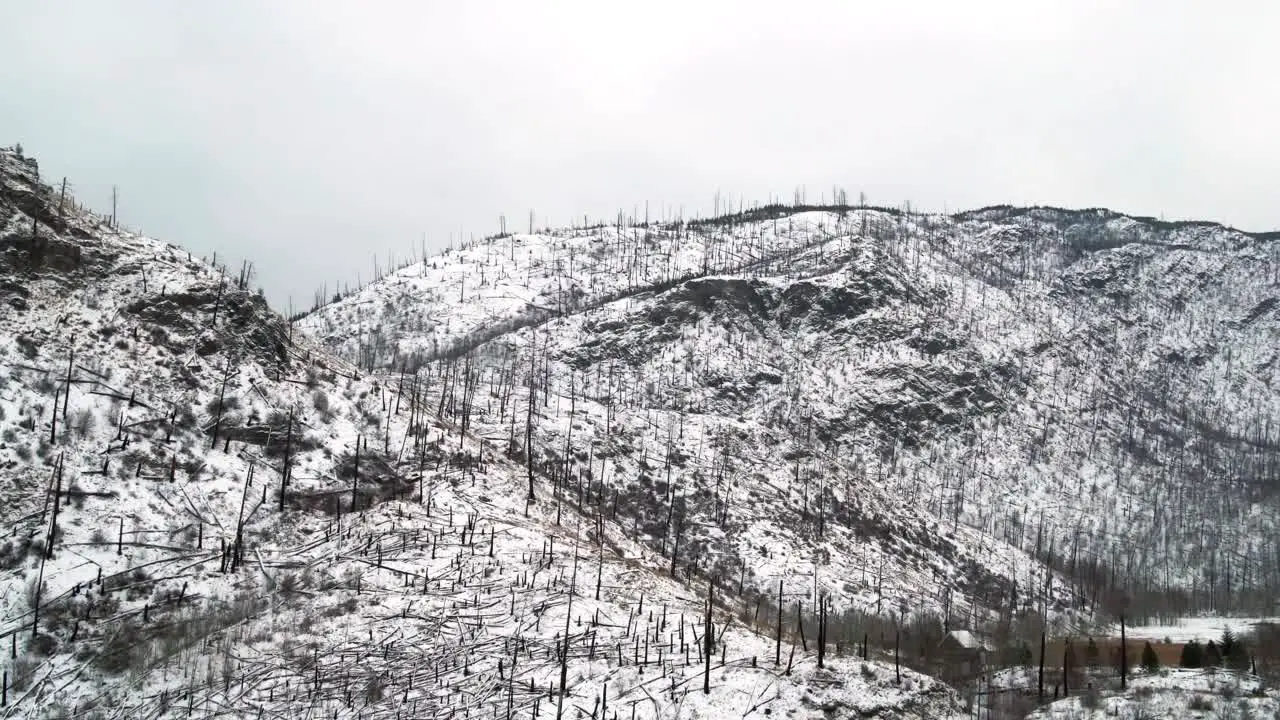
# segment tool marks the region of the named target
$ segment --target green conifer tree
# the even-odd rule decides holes
[[[1222,655],[1218,645],[1211,639],[1205,647],[1202,662],[1202,667],[1216,667],[1222,664]]]
[[[1204,647],[1197,641],[1193,640],[1184,645],[1180,659],[1180,666],[1184,668],[1196,669],[1203,666]]]
[[[1141,660],[1143,669],[1149,673],[1156,673],[1160,667],[1160,661],[1150,642],[1148,641],[1144,643]]]

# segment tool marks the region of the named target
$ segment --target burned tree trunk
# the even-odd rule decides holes
[[[1120,675],[1121,691],[1125,690],[1127,685],[1127,672],[1128,668],[1127,655],[1127,647],[1125,617],[1123,613],[1120,616],[1121,637],[1120,660]]]
[[[531,361],[528,385],[528,397],[526,421],[525,446],[526,465],[528,480],[528,489],[527,500],[530,504],[535,500],[532,437],[532,422],[534,414],[534,406],[536,398],[535,385],[536,357],[531,349]]]
[[[356,512],[358,505],[359,469],[360,453],[362,441],[362,436],[358,435],[357,440],[354,459],[354,472],[352,493],[351,500],[351,512]]]
[[[713,607],[714,577],[708,580],[708,592],[704,628],[704,677],[703,690],[704,694],[710,694],[710,673],[713,650]]]
[[[287,487],[290,472],[293,411],[291,408],[287,423],[286,440],[281,478],[281,482],[279,504],[279,511],[283,514],[285,507],[285,502]]]
[[[819,624],[817,644],[817,664],[820,669],[824,667],[827,628],[826,623],[826,607],[827,601],[824,593],[820,600],[819,615]]]
[[[783,608],[783,581],[779,578],[778,587],[777,610],[776,632],[775,639],[775,665],[780,665],[780,653],[782,634]]]
[[[220,386],[216,407],[215,423],[212,430],[211,449],[216,449],[222,416],[225,397],[225,391],[227,383],[231,375],[231,360],[229,356],[225,360],[224,367],[224,371]]]
[[[1044,673],[1046,649],[1046,640],[1044,631],[1042,630],[1040,642],[1040,656],[1038,680],[1038,698],[1040,703],[1044,703]]]

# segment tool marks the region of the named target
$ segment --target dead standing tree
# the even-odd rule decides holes
[[[351,512],[354,513],[358,511],[358,493],[360,476],[359,474],[360,454],[362,442],[367,446],[367,442],[363,441],[363,436],[358,434],[354,456],[353,483],[351,498]]]
[[[536,354],[533,349],[537,345],[531,342],[530,359],[530,367],[528,379],[528,395],[524,452],[526,457],[526,465],[528,481],[527,505],[535,501],[534,484],[534,467],[532,441],[532,425],[536,398],[535,375],[537,371]]]
[[[216,404],[215,419],[211,434],[211,449],[216,448],[224,407],[226,387],[229,380],[237,371],[233,373],[233,366],[230,354],[225,358],[223,375],[220,385]]]
[[[559,689],[557,701],[556,716],[557,720],[561,720],[563,716],[563,703],[567,692],[568,664],[570,629],[570,621],[572,616],[573,598],[575,594],[577,566],[579,548],[575,542],[574,549],[574,561],[570,584],[562,645],[559,655],[560,655]]]
[[[283,465],[281,471],[281,479],[279,503],[279,511],[283,514],[285,507],[285,502],[287,486],[291,467],[292,434],[293,420],[293,409],[291,408],[288,416],[286,432],[286,439],[284,451]]]

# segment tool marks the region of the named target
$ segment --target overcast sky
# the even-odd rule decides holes
[[[1280,229],[1280,2],[1037,0],[906,2],[697,0],[496,2],[261,0],[0,0],[0,145],[21,142],[51,179],[67,175],[83,202],[107,209],[113,183],[121,189],[121,222],[202,253],[251,258],[274,305],[308,306],[316,286],[371,276],[374,256],[405,255],[422,243],[441,249],[450,237],[495,232],[500,212],[524,228],[530,208],[555,225],[645,204],[709,212],[716,192],[762,202],[805,184],[811,201],[838,184],[877,203],[952,210],[999,203],[1105,206],[1132,213],[1212,219],[1255,230]]]

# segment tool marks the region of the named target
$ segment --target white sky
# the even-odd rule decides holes
[[[494,0],[323,2],[319,0],[0,0],[0,145],[21,142],[50,178],[68,176],[82,201],[108,208],[112,184],[120,186],[122,222],[204,254],[252,258],[275,305],[309,306],[314,288],[371,276],[374,254],[406,256],[426,233],[428,248],[443,248],[451,235],[493,233],[504,211],[513,227],[525,227],[530,209],[555,225],[645,204],[709,213],[716,191],[759,203],[806,185],[811,202],[837,184],[881,204],[957,209],[1000,203],[1104,206],[1131,213],[1217,220],[1252,230],[1280,229],[1280,2],[1126,0],[876,2],[653,0],[647,2]]]

